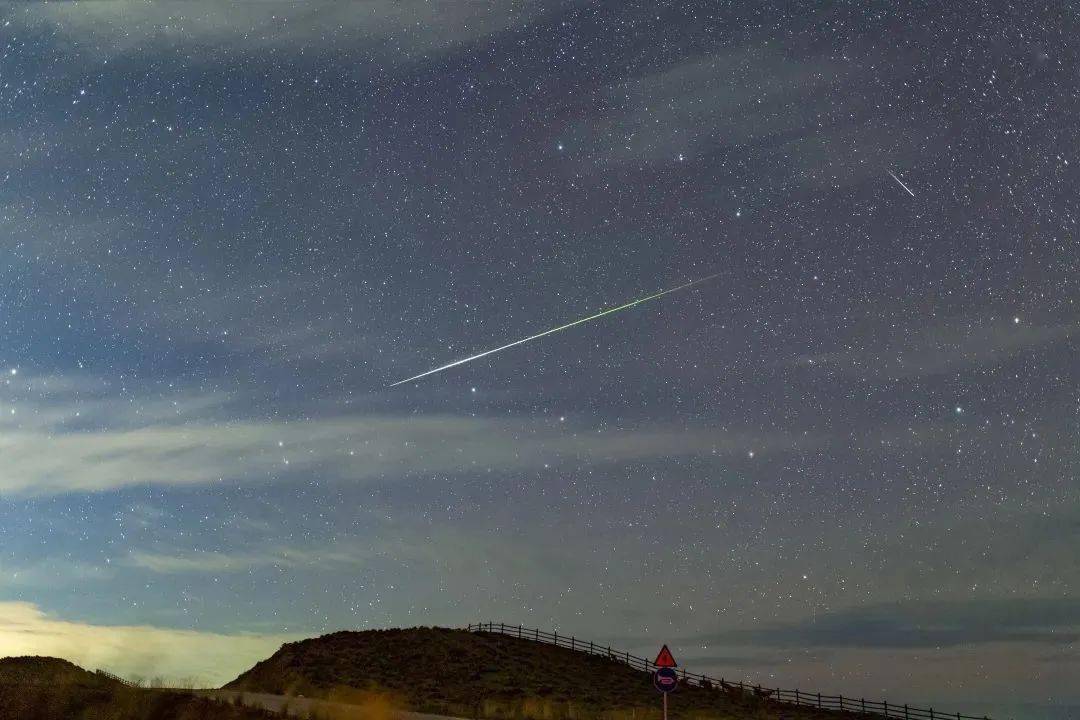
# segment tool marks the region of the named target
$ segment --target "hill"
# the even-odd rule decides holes
[[[279,651],[226,685],[225,689],[340,699],[349,692],[381,693],[402,709],[466,717],[508,720],[653,720],[660,716],[660,699],[647,673],[632,668],[614,659],[504,635],[437,628],[415,628],[336,633],[284,645]],[[753,695],[689,686],[680,688],[670,702],[670,716],[676,719],[803,718],[841,717],[855,714],[778,705]]]
[[[65,660],[46,657],[0,658],[0,720],[265,720],[279,717],[262,711],[232,706],[181,692],[134,688],[116,680],[87,671]]]
[[[65,660],[50,657],[28,656],[26,657],[12,657],[0,659],[0,684],[33,684],[44,682],[51,684],[77,684],[89,687],[108,686],[117,682],[85,670]]]

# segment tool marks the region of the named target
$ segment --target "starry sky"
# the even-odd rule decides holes
[[[1068,717],[1080,703],[1080,429],[1080,246],[1077,241],[1080,110],[1077,8],[1066,2],[882,3],[393,2],[97,3],[0,4],[0,655],[48,653],[119,671],[224,682],[289,639],[340,629],[498,621],[560,630],[648,654],[665,641],[688,668],[777,685],[1020,718]],[[390,382],[712,273],[709,282],[397,388]]]

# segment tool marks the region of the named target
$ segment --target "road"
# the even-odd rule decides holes
[[[455,717],[402,711],[395,711],[388,717],[383,713],[372,713],[362,706],[316,699],[263,693],[222,690],[195,691],[200,695],[234,703],[238,697],[245,706],[257,707],[294,717],[333,720],[462,720]]]

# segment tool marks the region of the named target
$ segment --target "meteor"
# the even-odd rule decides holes
[[[906,191],[913,197],[915,197],[915,194],[890,170],[886,168],[886,172]]]
[[[544,331],[510,343],[463,358],[405,379],[390,384],[389,388],[414,381],[464,364],[541,338],[600,318],[691,287],[708,281],[718,277],[719,272],[699,279],[688,282],[680,286],[658,292],[565,324]]]

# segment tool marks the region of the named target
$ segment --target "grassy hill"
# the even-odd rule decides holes
[[[261,711],[236,707],[179,692],[132,688],[120,682],[87,671],[67,661],[45,657],[0,658],[0,720],[262,720],[279,717]]]
[[[508,720],[659,720],[660,697],[646,672],[635,670],[616,660],[504,635],[435,628],[416,628],[337,633],[284,645],[279,651],[226,685],[226,689],[346,699],[349,693],[382,695],[388,702],[404,709],[468,717]],[[670,698],[670,717],[689,720],[760,718],[836,718],[850,714],[779,705],[748,694],[742,695],[698,687],[683,687]]]

